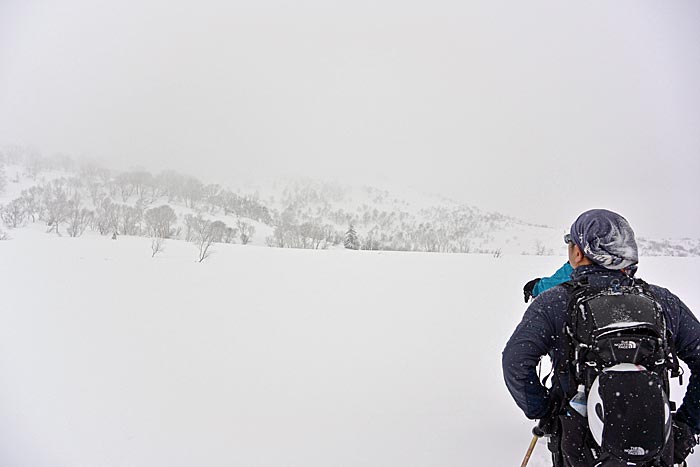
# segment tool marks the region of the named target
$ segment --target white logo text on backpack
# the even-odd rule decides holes
[[[641,456],[645,455],[646,454],[646,450],[644,448],[640,447],[631,447],[627,449],[625,449],[625,451],[628,455]]]

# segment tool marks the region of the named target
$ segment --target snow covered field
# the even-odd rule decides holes
[[[522,416],[501,381],[500,352],[525,309],[520,288],[526,280],[551,273],[566,260],[562,257],[477,255],[295,250],[215,244],[213,256],[197,264],[195,247],[184,242],[168,241],[164,252],[152,259],[149,239],[121,237],[115,242],[106,237],[61,238],[28,228],[9,232],[13,240],[0,242],[0,280],[3,301],[0,310],[0,464],[4,467],[225,467],[415,467],[518,466],[529,442],[532,423]],[[642,258],[639,276],[669,288],[700,313],[700,258]],[[549,465],[546,448],[541,441],[530,464],[534,467]],[[700,453],[688,465],[700,467]]]

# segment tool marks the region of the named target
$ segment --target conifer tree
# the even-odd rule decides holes
[[[359,248],[359,240],[356,232],[353,225],[350,225],[348,230],[345,235],[345,239],[344,244],[345,248],[349,249],[358,250]]]

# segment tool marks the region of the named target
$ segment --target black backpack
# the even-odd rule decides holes
[[[669,375],[678,376],[679,367],[663,310],[644,281],[630,278],[629,285],[623,285],[616,280],[606,287],[591,286],[584,277],[582,281],[563,284],[570,292],[569,314],[565,331],[568,343],[567,349],[570,380],[568,398],[574,397],[577,388],[584,387],[587,400],[586,407],[589,429],[590,448],[598,460],[618,461],[620,465],[648,466],[661,464],[662,457],[668,456],[666,448],[671,434],[671,414],[676,408],[669,400]]]

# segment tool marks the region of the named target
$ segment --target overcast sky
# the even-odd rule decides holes
[[[60,1],[0,0],[0,144],[34,145],[46,156],[58,152],[102,158],[115,168],[139,166],[155,171],[168,168],[190,173],[207,182],[230,183],[270,175],[306,175],[353,182],[366,178],[413,186],[538,223],[566,227],[584,209],[603,206],[623,213],[641,236],[700,236],[700,1],[529,2],[372,0],[334,1],[124,1],[66,0]]]

